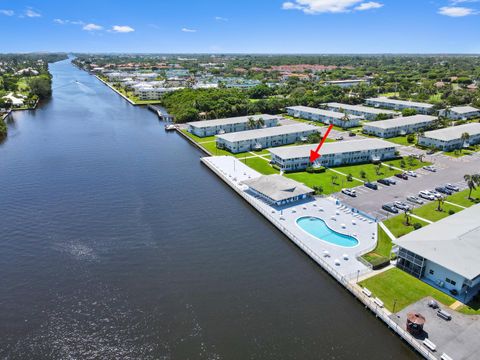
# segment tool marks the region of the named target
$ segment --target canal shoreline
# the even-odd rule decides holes
[[[231,188],[239,196],[251,206],[287,237],[291,241],[305,253],[342,286],[353,296],[377,317],[381,319],[384,324],[421,355],[426,359],[433,360],[438,359],[424,346],[405,330],[396,323],[390,316],[394,315],[384,308],[379,306],[377,302],[371,297],[367,296],[357,284],[356,277],[358,278],[360,274],[342,275],[331,266],[313,251],[297,237],[289,231],[277,221],[267,212],[259,206],[248,196],[230,179],[206,157],[201,157],[200,162],[209,169]],[[189,137],[182,133],[183,137],[192,140]]]

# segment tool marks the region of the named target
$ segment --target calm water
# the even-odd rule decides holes
[[[8,140],[0,146],[0,357],[11,359],[112,359],[417,359],[416,355],[282,235],[232,192],[199,162],[200,153],[177,134],[165,132],[153,113],[130,105],[93,77],[64,61],[51,65],[54,81],[54,98],[34,112],[14,113]]]

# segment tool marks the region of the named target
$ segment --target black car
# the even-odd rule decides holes
[[[389,179],[381,179],[377,180],[378,183],[388,186],[390,186],[390,181],[387,180]]]
[[[444,187],[436,187],[435,190],[440,193],[448,195],[452,195],[453,193],[454,192]]]
[[[364,185],[366,187],[374,190],[378,190],[378,188],[377,184],[369,182],[365,182]]]
[[[408,180],[408,175],[404,173],[397,173],[399,174],[395,174],[395,176],[404,180]]]
[[[382,209],[383,209],[389,212],[397,214],[399,212],[397,208],[392,204],[384,204],[383,206],[382,204]]]
[[[349,132],[349,136],[352,137],[356,136],[356,133],[352,132]]]

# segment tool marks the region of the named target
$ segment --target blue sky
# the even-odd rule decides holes
[[[59,51],[98,52],[139,52],[266,53],[480,53],[480,0],[252,0],[128,0],[88,0],[66,1],[54,0],[0,1],[0,52]]]

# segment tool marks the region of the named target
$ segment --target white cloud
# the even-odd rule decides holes
[[[227,18],[219,16],[216,16],[214,19],[217,21],[222,21],[227,22],[228,20]]]
[[[183,32],[194,33],[198,31],[195,29],[186,28],[182,28],[181,31]]]
[[[57,18],[53,20],[54,23],[62,25],[70,24],[75,25],[82,25],[86,24],[82,21],[80,20],[75,20],[61,19]]]
[[[124,26],[114,25],[111,30],[112,32],[123,33],[127,33],[136,31],[131,27],[129,26]]]
[[[96,24],[90,23],[83,26],[83,30],[90,31],[94,31],[101,30],[104,28],[101,26]]]
[[[370,2],[362,3],[363,0],[296,0],[282,3],[282,9],[287,10],[300,10],[307,14],[334,13],[342,13],[357,10],[365,10],[382,7],[383,4],[376,2]]]
[[[384,6],[384,4],[376,2],[364,2],[366,3],[361,3],[359,6],[355,7],[355,10],[362,11],[373,9],[380,8]]]
[[[56,18],[57,19],[55,19],[52,21],[58,24],[62,24],[60,25],[66,24],[70,21],[67,20],[64,20]]]
[[[1,9],[0,10],[0,14],[7,16],[12,16],[14,15],[14,11],[13,10]]]
[[[30,18],[41,17],[42,15],[37,11],[31,8],[27,8],[25,11],[25,16]]]
[[[441,7],[438,12],[439,14],[451,17],[462,17],[475,14],[476,13],[474,9],[469,8],[465,7],[445,6],[446,7]]]

